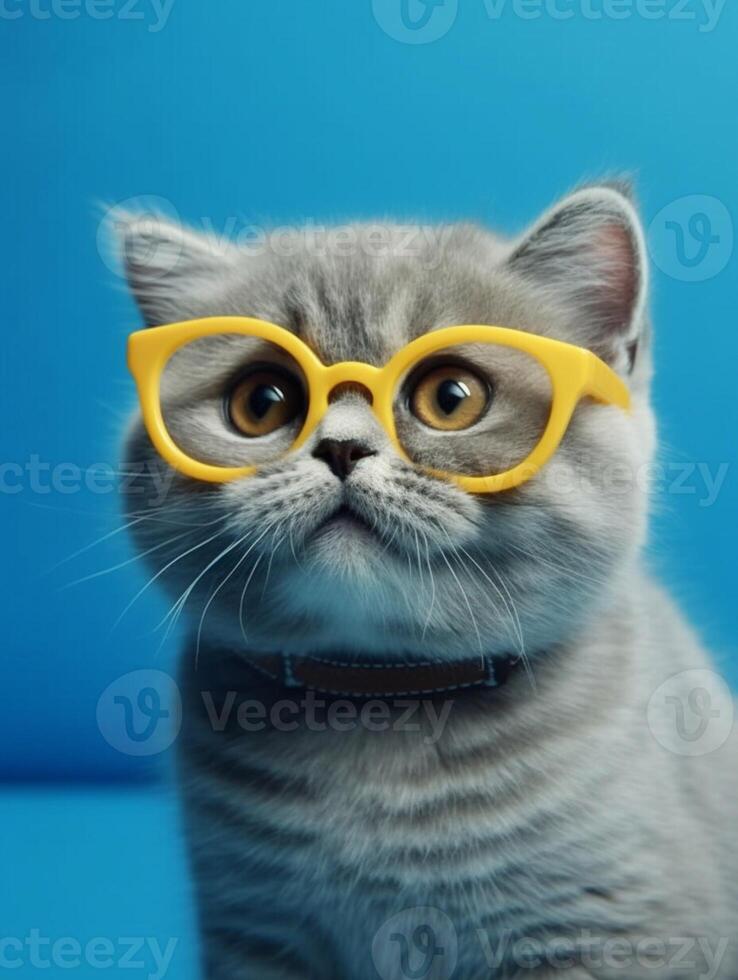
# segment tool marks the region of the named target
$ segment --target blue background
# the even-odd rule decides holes
[[[35,456],[46,466],[116,463],[120,433],[135,399],[124,366],[125,334],[139,323],[135,309],[97,248],[99,205],[142,195],[162,196],[185,221],[223,231],[229,223],[327,222],[359,217],[478,218],[513,233],[580,179],[621,171],[635,172],[647,226],[667,204],[695,194],[716,198],[733,218],[713,214],[720,239],[707,261],[726,268],[702,283],[688,282],[668,254],[671,244],[663,222],[654,229],[656,247],[669,274],[653,273],[657,374],[655,391],[668,463],[730,464],[729,474],[714,506],[700,507],[703,492],[661,495],[652,536],[651,556],[735,682],[735,557],[738,544],[736,457],[736,262],[728,236],[736,211],[738,8],[730,2],[713,32],[700,32],[697,20],[589,19],[579,10],[570,21],[523,19],[508,8],[498,21],[489,18],[484,0],[462,0],[453,24],[451,1],[433,11],[429,31],[449,30],[432,43],[403,43],[389,35],[400,27],[398,0],[357,1],[176,0],[164,29],[154,31],[149,0],[137,0],[145,20],[33,18],[26,3],[5,2],[22,17],[0,20],[3,117],[3,347],[1,367],[3,461],[23,466]],[[125,535],[115,534],[62,564],[57,564],[120,526],[116,493],[38,491],[24,473],[20,493],[2,493],[4,642],[0,671],[0,775],[7,780],[1,829],[6,934],[23,937],[34,926],[53,936],[175,936],[180,938],[174,977],[194,977],[191,915],[171,802],[165,789],[134,785],[159,774],[162,758],[138,759],[108,746],[96,724],[96,704],[107,684],[134,668],[168,669],[176,643],[160,647],[153,629],[165,607],[153,589],[145,593],[115,631],[110,626],[146,579],[133,564],[73,587],[72,581],[131,559]],[[687,227],[691,213],[677,203],[677,218]],[[11,788],[18,780],[44,782],[42,787]],[[406,29],[405,40],[428,39]]]
[[[145,20],[33,19],[0,20],[5,127],[3,268],[4,346],[2,362],[3,458],[23,465],[36,453],[46,465],[116,463],[120,432],[134,400],[124,363],[125,336],[138,322],[136,310],[96,247],[100,205],[143,195],[164,197],[184,220],[222,232],[235,223],[327,222],[356,217],[478,218],[513,233],[579,180],[628,170],[636,175],[646,224],[668,203],[693,194],[714,196],[735,216],[738,128],[736,124],[738,9],[729,3],[714,31],[701,32],[698,21],[555,19],[524,20],[509,7],[499,20],[489,18],[484,0],[462,0],[448,33],[432,43],[405,44],[389,36],[379,24],[399,25],[399,0],[364,1],[322,0],[320,4],[259,0],[219,0],[218,5],[176,0],[165,27],[157,32],[149,0],[137,0]],[[0,720],[0,771],[7,776],[95,779],[146,775],[151,766],[110,749],[96,728],[95,705],[106,684],[133,667],[168,667],[173,649],[152,632],[165,606],[152,588],[111,634],[112,622],[145,580],[133,564],[73,588],[70,582],[130,558],[124,535],[117,535],[55,569],[56,563],[119,525],[116,493],[35,491],[26,473],[21,492],[0,494],[5,527],[5,652],[0,669],[4,708]],[[655,394],[665,441],[664,460],[731,465],[716,504],[699,507],[701,493],[662,495],[654,533],[654,561],[735,679],[738,669],[729,657],[735,634],[735,556],[738,543],[736,449],[736,257],[705,283],[689,283],[654,270],[657,376]]]

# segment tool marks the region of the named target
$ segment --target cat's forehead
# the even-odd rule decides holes
[[[415,336],[430,328],[439,311],[437,299],[418,263],[393,257],[378,261],[363,255],[333,257],[326,261],[313,257],[297,266],[286,293],[288,324],[327,362],[353,360],[380,363]]]
[[[306,241],[298,252],[288,257],[272,256],[256,278],[244,284],[239,312],[269,319],[299,334],[327,364],[350,359],[380,364],[413,338],[441,326],[462,323],[491,322],[505,306],[504,292],[495,280],[496,241],[477,228],[394,227],[382,249],[379,231],[361,226],[346,226],[345,237],[319,247],[314,241]]]

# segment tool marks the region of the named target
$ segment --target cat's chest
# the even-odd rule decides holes
[[[248,734],[212,746],[229,784],[213,787],[243,817],[242,832],[264,842],[271,840],[294,880],[314,894],[329,894],[337,901],[357,888],[384,901],[391,895],[406,894],[416,900],[453,888],[463,904],[471,894],[489,893],[499,905],[517,905],[523,898],[557,891],[552,882],[600,880],[595,839],[604,828],[581,820],[578,799],[582,792],[582,776],[565,778],[566,759],[554,766],[548,759],[511,758],[481,730],[473,737],[459,739],[447,718],[445,729],[438,712],[430,718],[419,703],[402,705],[403,728],[381,727],[375,716],[376,730],[353,726],[349,709],[345,706],[338,730],[324,730],[317,722],[312,728]]]
[[[222,688],[186,700],[183,755],[187,770],[195,777],[197,798],[214,798],[242,817],[242,833],[285,844],[281,857],[317,880],[322,875],[333,883],[362,881],[374,889],[425,891],[453,880],[471,888],[493,881],[498,891],[512,881],[516,890],[541,888],[531,868],[556,864],[563,872],[580,873],[589,835],[597,830],[578,819],[579,803],[599,780],[568,757],[570,742],[531,744],[518,717],[509,716],[504,736],[488,701],[463,699],[399,700],[391,705],[346,700],[320,703],[301,695],[275,697],[268,689],[248,689],[244,696]]]
[[[378,711],[358,722],[348,707],[326,719],[317,716],[296,718],[289,697],[270,704],[271,726],[252,707],[242,712],[234,701],[225,717],[223,691],[216,691],[211,706],[185,711],[183,750],[195,862],[204,888],[217,904],[224,894],[236,893],[247,918],[254,908],[278,909],[280,922],[298,922],[306,909],[339,960],[351,965],[351,977],[377,977],[368,951],[375,936],[392,929],[382,949],[395,949],[421,935],[440,935],[445,927],[470,959],[468,975],[491,975],[487,954],[496,955],[517,929],[534,936],[551,929],[565,935],[585,920],[606,931],[616,895],[620,920],[635,928],[646,914],[636,884],[643,871],[632,859],[645,851],[633,795],[623,792],[623,772],[632,780],[637,760],[625,767],[593,749],[586,766],[569,735],[525,738],[521,722],[508,718],[507,737],[489,722],[490,712],[463,705],[457,716],[423,715],[404,705],[402,730],[382,720]],[[439,922],[401,924],[419,909],[441,910]]]

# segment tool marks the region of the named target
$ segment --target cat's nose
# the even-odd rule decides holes
[[[325,438],[320,441],[313,451],[313,456],[325,462],[334,474],[342,480],[346,479],[360,460],[377,453],[366,445],[354,440],[341,440]]]

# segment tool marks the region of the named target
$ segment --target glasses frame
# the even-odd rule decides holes
[[[626,384],[609,366],[590,350],[554,339],[506,327],[482,325],[449,326],[430,331],[404,346],[382,367],[352,360],[326,366],[297,335],[275,324],[253,318],[228,316],[204,318],[138,330],[128,337],[128,365],[137,385],[144,424],[155,449],[168,463],[183,474],[202,481],[221,483],[252,475],[259,466],[223,467],[194,460],[178,447],[167,430],[160,402],[161,374],[172,355],[184,345],[207,336],[229,333],[259,338],[279,346],[298,363],[307,385],[307,410],[303,425],[288,453],[299,448],[310,438],[328,408],[331,392],[340,385],[352,382],[362,385],[372,394],[372,409],[398,454],[413,465],[397,436],[393,410],[394,400],[402,379],[420,360],[448,347],[471,343],[490,343],[518,350],[535,358],[546,369],[552,388],[551,414],[543,433],[526,460],[501,473],[487,476],[470,476],[421,467],[435,476],[451,480],[467,491],[482,494],[499,492],[519,486],[540,470],[558,450],[578,402],[585,397],[629,411],[630,395]]]

